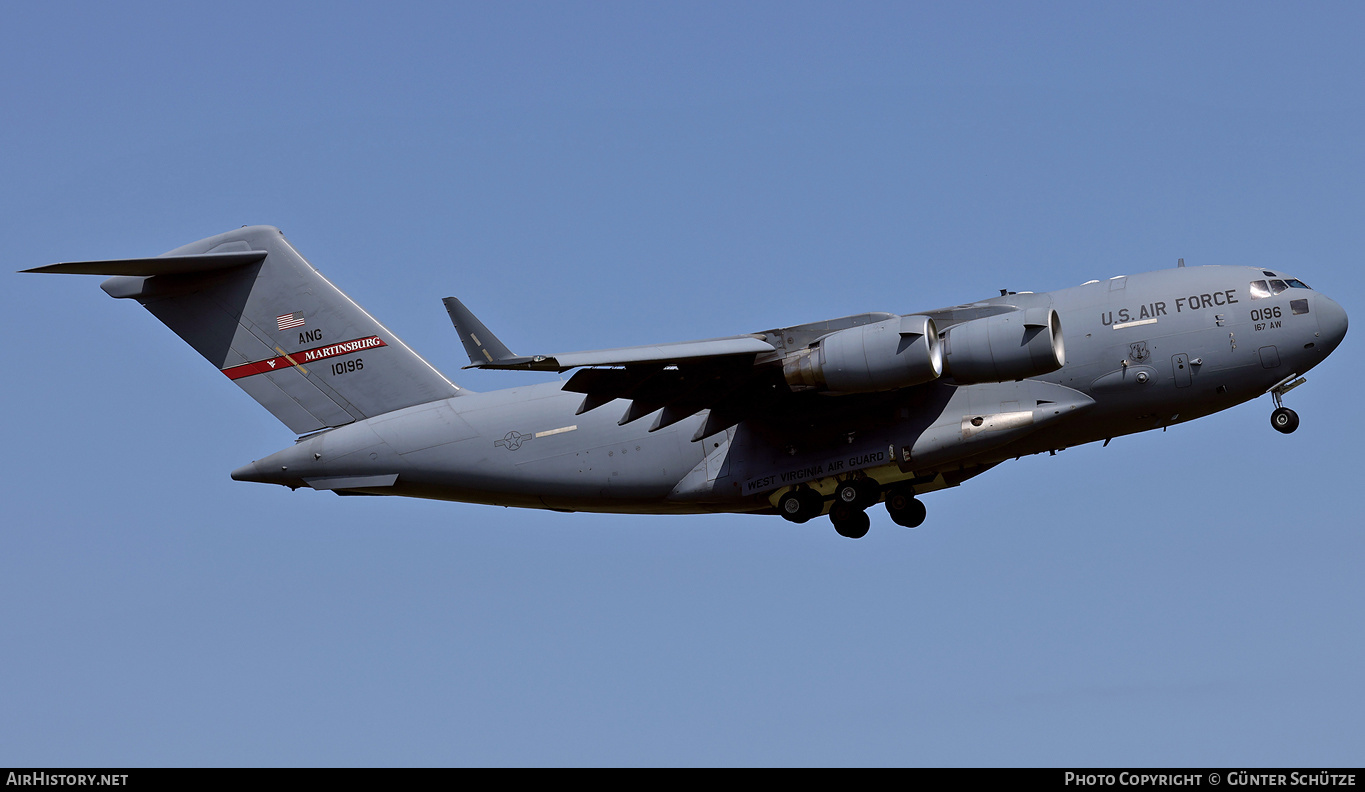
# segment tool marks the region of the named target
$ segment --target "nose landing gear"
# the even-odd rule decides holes
[[[1293,433],[1299,426],[1299,418],[1296,412],[1283,406],[1282,401],[1283,396],[1290,390],[1304,383],[1305,379],[1296,375],[1291,375],[1269,390],[1276,407],[1273,411],[1271,417],[1271,424],[1275,430],[1285,434]]]
[[[1271,421],[1273,428],[1282,433],[1288,434],[1293,432],[1298,428],[1300,420],[1296,412],[1291,409],[1283,407],[1278,407],[1272,412]]]

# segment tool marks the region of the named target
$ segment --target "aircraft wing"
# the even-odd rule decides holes
[[[588,366],[621,366],[659,364],[679,364],[736,355],[751,356],[762,353],[775,351],[773,346],[757,336],[738,336],[723,338],[561,354],[550,356],[548,360],[556,362],[559,371]]]
[[[594,366],[665,365],[683,363],[736,355],[755,355],[776,350],[758,334],[695,341],[679,342],[547,355],[521,356],[514,354],[455,297],[447,297],[443,301],[472,362],[467,368],[505,370],[529,370],[563,372],[574,368]]]
[[[579,415],[620,398],[630,403],[619,423],[625,424],[659,411],[651,432],[672,424],[704,410],[712,410],[716,417],[700,429],[695,440],[739,422],[744,416],[736,409],[724,409],[737,401],[761,372],[754,364],[762,356],[774,357],[778,350],[766,338],[768,334],[753,334],[703,340],[534,356],[516,355],[456,298],[450,297],[443,301],[472,363],[467,368],[564,372],[580,368],[563,387],[567,391],[585,394]]]
[[[516,356],[456,298],[445,298],[445,305],[475,368],[535,370],[561,372],[579,368],[562,389],[584,395],[579,415],[619,399],[629,403],[620,425],[657,413],[651,432],[706,411],[706,418],[692,439],[697,440],[759,415],[772,422],[784,413],[798,412],[808,418],[826,408],[853,408],[873,394],[888,393],[932,382],[947,372],[955,384],[1007,381],[1039,376],[1064,365],[1060,321],[1046,298],[1025,293],[913,315],[869,313],[726,338],[548,355]],[[805,397],[812,392],[838,394],[852,399],[825,400],[818,406]],[[951,337],[941,341],[937,326],[951,327]]]

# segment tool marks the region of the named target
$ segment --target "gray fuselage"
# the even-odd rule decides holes
[[[792,415],[754,417],[694,442],[705,412],[651,432],[648,420],[619,424],[620,408],[604,406],[578,414],[583,396],[563,390],[559,381],[433,401],[306,436],[294,446],[234,471],[235,479],[358,493],[394,495],[556,510],[641,513],[773,512],[781,494],[799,485],[826,494],[848,476],[870,477],[882,485],[908,481],[917,493],[954,485],[1007,459],[1182,423],[1248,401],[1320,363],[1341,341],[1348,325],[1344,309],[1320,293],[1295,285],[1254,298],[1252,284],[1297,280],[1254,267],[1210,266],[1167,270],[1100,281],[1052,292],[1011,294],[936,312],[950,346],[954,313],[998,306],[1052,308],[1060,318],[1065,341],[1065,364],[1053,372],[1019,381],[958,385],[949,377],[890,392],[850,395],[794,394]]]

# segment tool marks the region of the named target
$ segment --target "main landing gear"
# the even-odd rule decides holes
[[[879,501],[881,497],[881,488],[874,480],[866,478],[845,480],[837,486],[834,493],[834,502],[830,510],[830,519],[837,533],[844,537],[857,539],[866,535],[870,527],[870,520],[865,510]]]
[[[913,487],[898,485],[884,489],[875,481],[869,478],[847,479],[838,485],[833,494],[833,501],[829,509],[829,517],[837,533],[848,538],[862,538],[870,530],[870,519],[865,510],[885,498],[886,508],[893,522],[901,526],[913,528],[922,524],[926,516],[926,507],[915,498]],[[783,518],[795,523],[804,523],[824,512],[824,498],[816,491],[806,486],[784,494],[777,505]]]
[[[835,501],[830,510],[830,519],[837,533],[845,537],[855,539],[861,538],[867,534],[870,528],[870,519],[864,510],[841,502]]]
[[[815,517],[820,515],[823,510],[823,497],[817,492],[805,487],[788,492],[782,496],[778,504],[779,510],[784,519],[799,524],[804,523]]]
[[[1305,382],[1305,378],[1292,375],[1270,389],[1275,406],[1271,416],[1271,424],[1275,430],[1285,434],[1293,433],[1299,427],[1299,418],[1296,412],[1283,406],[1282,398],[1289,391]]]
[[[904,527],[915,528],[923,524],[927,514],[927,510],[923,503],[917,500],[912,489],[908,487],[896,487],[887,492],[886,499],[886,508],[893,522]]]

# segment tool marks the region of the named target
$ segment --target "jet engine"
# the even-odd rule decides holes
[[[943,360],[938,333],[932,318],[914,315],[899,317],[836,332],[822,338],[811,348],[802,350],[784,360],[784,377],[793,390],[814,389],[839,393],[860,393],[892,390],[924,383],[938,378],[943,373]]]
[[[1002,382],[1039,376],[1060,369],[1065,364],[1065,351],[1059,316],[1051,307],[1037,307],[973,320],[951,326],[943,335],[943,356],[945,372],[958,384]]]

